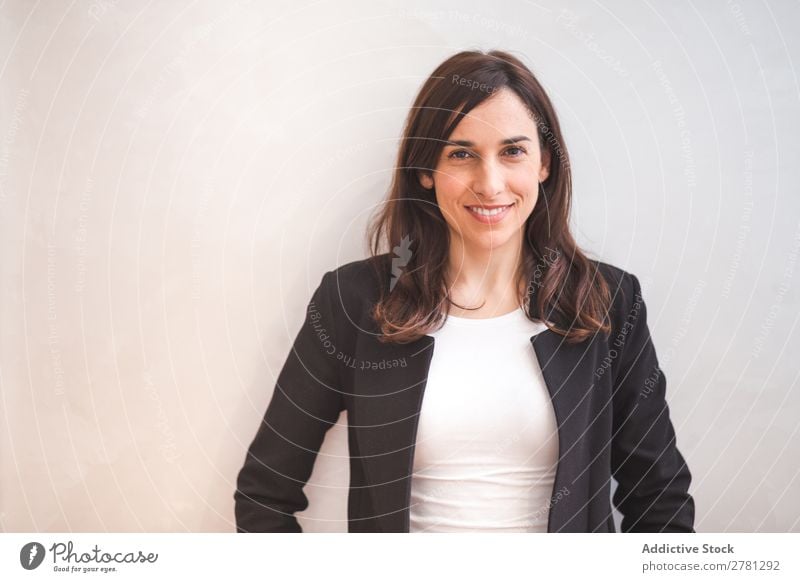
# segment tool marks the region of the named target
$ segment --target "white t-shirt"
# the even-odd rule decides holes
[[[410,532],[546,532],[558,453],[558,438],[556,420],[549,394],[530,337],[546,329],[544,324],[530,321],[520,307],[514,312],[487,319],[473,319],[449,316],[442,328],[428,334],[435,338],[434,350],[423,397],[416,440],[411,488]]]

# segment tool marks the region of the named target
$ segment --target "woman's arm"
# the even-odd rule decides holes
[[[339,369],[337,363],[333,324],[333,304],[330,294],[333,272],[326,272],[308,305],[305,319],[280,374],[262,422],[248,451],[244,465],[238,474],[237,489],[234,495],[237,532],[302,532],[301,528],[293,513],[306,509],[308,502],[303,489],[311,474],[316,457],[326,432],[337,420],[344,404],[340,389]]]
[[[692,476],[676,444],[676,437],[665,398],[666,380],[659,366],[646,319],[646,309],[638,279],[627,272],[628,284],[623,288],[631,306],[620,333],[624,338],[618,369],[615,376],[613,400],[613,438],[611,456],[612,472],[619,485],[613,496],[613,503],[623,515],[621,526],[622,532],[694,532],[694,501],[688,490]]]

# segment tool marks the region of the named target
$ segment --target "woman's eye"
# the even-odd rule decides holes
[[[448,156],[448,158],[462,160],[465,159],[471,155],[465,150],[458,150],[451,152]],[[465,155],[460,155],[463,154]]]
[[[526,153],[524,149],[518,146],[512,146],[506,150],[506,153],[511,153],[511,157],[517,157],[525,153]]]

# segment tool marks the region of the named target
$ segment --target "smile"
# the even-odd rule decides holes
[[[509,213],[509,209],[515,205],[513,204],[502,206],[498,206],[490,208],[479,206],[469,206],[465,207],[470,211],[471,215],[480,222],[484,224],[494,224],[499,222]]]

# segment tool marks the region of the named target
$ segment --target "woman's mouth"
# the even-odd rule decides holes
[[[470,214],[479,222],[485,224],[495,224],[504,219],[514,205],[514,203],[506,205],[500,206],[494,205],[490,207],[486,206],[468,206],[466,207]]]

